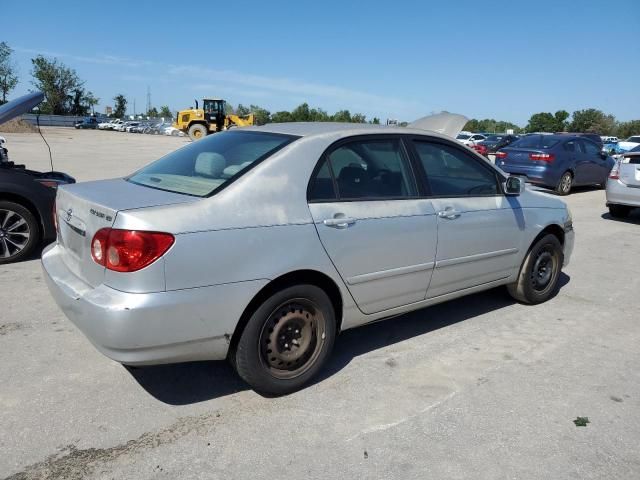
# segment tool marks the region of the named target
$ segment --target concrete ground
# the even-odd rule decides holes
[[[640,214],[627,221],[613,221],[606,213],[603,190],[582,190],[569,196],[577,238],[571,265],[565,270],[559,295],[547,303],[534,307],[515,304],[501,288],[351,331],[339,336],[332,360],[317,383],[286,398],[264,398],[248,389],[222,361],[128,370],[99,354],[57,308],[47,291],[37,259],[0,267],[0,476],[12,479],[301,478],[565,479],[640,478],[640,324],[638,315]],[[45,129],[54,153],[54,166],[83,180],[123,175],[189,141],[182,138],[156,137],[122,133]],[[32,134],[7,134],[11,158],[43,170],[49,163],[41,138]],[[590,419],[586,427],[577,427],[573,422],[578,416]]]

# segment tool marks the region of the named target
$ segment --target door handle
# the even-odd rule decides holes
[[[446,209],[437,213],[437,214],[439,218],[442,218],[450,220],[456,219],[461,216],[461,212],[459,212],[453,209],[449,208]]]
[[[342,229],[347,228],[348,226],[356,223],[356,218],[346,217],[342,214],[336,214],[333,218],[325,219],[323,222],[324,225],[330,227]]]

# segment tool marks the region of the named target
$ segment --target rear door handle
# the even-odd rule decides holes
[[[337,216],[333,218],[325,219],[323,222],[324,225],[329,227],[343,229],[348,227],[348,226],[356,223],[356,219],[354,218],[342,216]]]
[[[459,212],[453,209],[446,209],[437,213],[438,217],[450,220],[456,219],[461,216],[461,212]]]

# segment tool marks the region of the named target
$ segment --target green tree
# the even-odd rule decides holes
[[[303,103],[291,111],[291,121],[296,122],[308,122],[312,121],[311,111],[307,103]]]
[[[625,122],[621,122],[617,124],[616,134],[620,139],[624,139],[629,137],[633,135],[637,135],[640,134],[640,120],[632,120]]]
[[[72,115],[81,116],[87,115],[89,109],[87,105],[84,104],[83,100],[85,96],[85,92],[83,88],[78,87],[72,91],[69,98],[71,105],[68,112],[72,114]]]
[[[87,91],[84,96],[83,102],[88,106],[89,110],[90,109],[92,114],[95,114],[95,106],[97,106],[100,100],[100,98],[96,97],[91,91]]]
[[[159,117],[159,113],[156,107],[153,107],[148,110],[147,115],[148,117],[155,118]]]
[[[127,107],[127,101],[126,97],[122,94],[118,94],[113,98],[115,105],[113,111],[113,116],[117,118],[121,118],[125,116]]]
[[[573,132],[581,132],[596,133],[604,135],[609,135],[614,133],[616,129],[615,117],[612,115],[608,115],[597,109],[590,108],[573,112],[572,120],[569,126],[569,130]]]
[[[32,73],[33,79],[32,84],[39,90],[43,92],[45,96],[45,100],[40,106],[41,111],[44,113],[64,115],[70,113],[74,107],[81,105],[80,100],[84,91],[82,88],[84,84],[79,78],[75,70],[68,67],[56,59],[48,59],[41,55],[36,56],[38,57],[31,59],[33,67]]]
[[[357,113],[353,115],[352,114],[351,121],[353,123],[366,123],[366,116],[363,114]]]
[[[237,108],[235,110],[235,114],[240,116],[244,116],[249,114],[251,112],[250,108],[242,105],[243,104],[238,104]]]
[[[340,122],[349,123],[352,121],[351,116],[349,110],[341,110],[337,112],[332,116],[332,121],[336,122]]]
[[[281,111],[279,112],[275,112],[275,113],[271,115],[271,121],[275,123],[285,123],[293,121],[292,118],[291,113],[287,111]]]
[[[371,121],[370,123],[372,124],[376,124],[379,125],[380,123],[380,119],[378,117],[374,117]]]
[[[163,105],[160,109],[159,116],[165,118],[172,118],[172,113],[170,109],[167,105]]]
[[[8,93],[15,88],[18,83],[18,78],[16,74],[16,68],[11,59],[13,51],[5,41],[0,42],[0,92],[2,96],[0,100],[0,105],[5,104]]]
[[[259,125],[265,125],[271,121],[271,115],[269,111],[259,106],[251,104],[250,107],[250,111],[254,114],[255,118],[255,122]]]
[[[556,132],[565,131],[567,128],[567,123],[566,121],[569,116],[568,111],[560,110],[553,114],[546,112],[542,112],[534,114],[530,117],[526,130],[528,133],[537,132]]]

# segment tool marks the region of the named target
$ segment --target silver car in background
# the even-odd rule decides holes
[[[612,217],[619,218],[627,217],[634,208],[640,208],[640,145],[629,152],[621,155],[617,160],[609,175],[606,187],[606,204]]]
[[[524,182],[503,172],[450,137],[419,129],[331,123],[294,123],[233,130],[206,137],[164,157],[128,177],[60,187],[57,200],[58,239],[41,255],[49,289],[62,310],[102,353],[123,364],[140,365],[210,359],[229,359],[239,373],[257,392],[284,394],[303,387],[323,366],[340,331],[502,285],[520,302],[535,304],[551,298],[557,290],[561,267],[569,262],[574,240],[571,215],[563,201],[546,194],[525,190]]]

